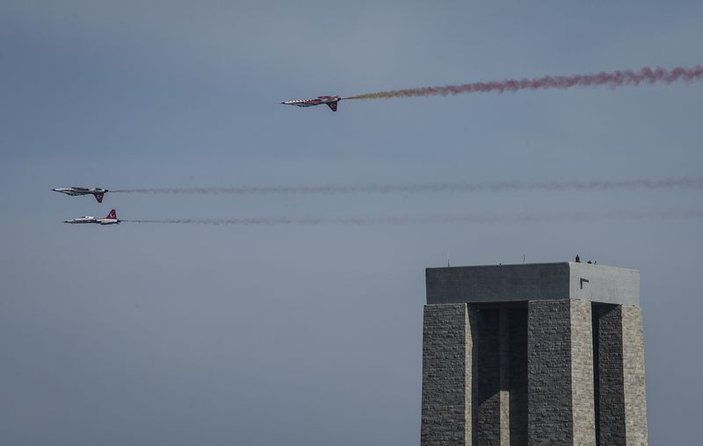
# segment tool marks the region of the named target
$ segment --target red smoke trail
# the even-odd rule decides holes
[[[681,220],[696,220],[703,219],[703,210],[665,210],[663,211],[651,211],[567,212],[507,214],[486,214],[413,217],[402,216],[398,217],[326,217],[296,218],[278,217],[215,219],[210,218],[202,219],[163,219],[153,220],[147,219],[123,220],[122,222],[161,224],[230,225],[262,226],[303,225],[309,226],[328,225],[358,226],[377,225],[441,224],[525,224],[533,222],[561,221],[568,222],[586,222],[606,220],[613,221]]]
[[[111,190],[110,192],[154,194],[183,194],[206,195],[213,194],[250,195],[297,194],[305,195],[316,194],[363,194],[386,193],[437,193],[442,192],[457,193],[504,192],[558,191],[621,190],[654,190],[680,188],[685,189],[703,189],[703,177],[691,178],[650,178],[610,180],[573,181],[491,182],[479,183],[457,182],[433,183],[337,185],[295,185],[185,188],[152,188]]]
[[[670,69],[644,67],[637,71],[629,70],[560,76],[546,76],[530,79],[510,79],[502,81],[478,82],[459,85],[438,86],[385,91],[365,94],[349,97],[343,99],[383,99],[403,97],[436,96],[442,96],[469,93],[496,92],[501,93],[507,91],[515,92],[521,90],[552,89],[565,89],[578,86],[608,86],[612,88],[629,85],[651,84],[662,83],[669,84],[680,81],[689,82],[703,79],[703,66],[698,65],[694,67],[677,67]]]

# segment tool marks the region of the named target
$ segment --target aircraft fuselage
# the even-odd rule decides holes
[[[103,218],[99,218],[92,216],[84,216],[72,219],[66,220],[65,219],[64,223],[75,224],[80,224],[93,223],[97,224],[106,225],[118,224],[121,222],[117,217],[116,212],[113,208],[107,216]]]
[[[288,105],[292,105],[300,107],[309,107],[324,104],[328,105],[332,111],[337,111],[337,103],[344,98],[338,96],[318,96],[317,98],[311,99],[296,100],[284,101],[280,104]]]
[[[66,187],[62,188],[55,188],[51,190],[62,193],[71,196],[94,195],[97,201],[101,203],[103,199],[104,194],[108,192],[108,190],[103,188],[96,188],[74,187]]]

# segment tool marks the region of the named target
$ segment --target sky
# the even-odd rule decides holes
[[[113,206],[122,219],[235,218],[438,217],[452,215],[700,211],[700,189],[443,193],[215,195],[108,194],[100,205],[91,197],[67,197],[50,191],[54,187],[80,185],[113,188],[405,184],[447,182],[574,181],[701,177],[703,128],[700,124],[703,83],[559,90],[341,102],[337,114],[323,106],[303,109],[279,105],[279,101],[328,94],[352,95],[390,89],[661,66],[696,66],[703,62],[703,5],[693,1],[446,1],[131,1],[69,0],[60,2],[3,0],[0,4],[0,420],[0,442],[5,445],[191,445],[398,445],[419,444],[424,268],[451,265],[570,261],[574,256],[641,271],[650,443],[696,444],[701,398],[699,340],[700,291],[695,284],[703,242],[700,219],[602,219],[529,221],[491,224],[453,223],[274,225],[183,225],[123,223],[115,226],[61,224],[62,220],[82,215],[104,216]]]

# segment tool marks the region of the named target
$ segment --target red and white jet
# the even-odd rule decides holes
[[[101,204],[103,200],[104,194],[108,192],[108,189],[98,188],[72,187],[65,187],[63,188],[55,188],[51,190],[54,191],[66,194],[72,196],[87,195],[91,194],[95,196],[96,200]]]
[[[297,100],[284,101],[280,104],[293,105],[301,107],[307,107],[325,104],[333,111],[336,112],[337,110],[337,103],[344,98],[337,96],[319,96],[313,99]]]
[[[91,223],[95,223],[103,225],[108,225],[117,224],[121,222],[117,217],[115,209],[112,209],[108,215],[103,218],[99,218],[92,216],[85,216],[63,221],[65,223],[76,224]]]

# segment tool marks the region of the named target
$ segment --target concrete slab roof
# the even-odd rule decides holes
[[[640,276],[638,270],[595,264],[567,262],[547,263],[426,268],[426,291],[428,304],[454,303],[464,302],[473,303],[507,302],[562,299],[581,299],[603,303],[639,306]]]

